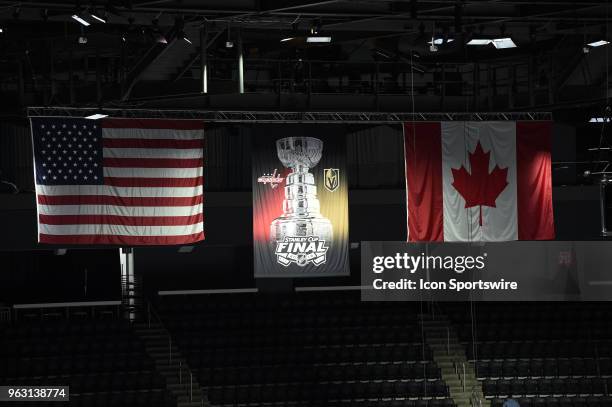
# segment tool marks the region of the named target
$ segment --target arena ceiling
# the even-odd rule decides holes
[[[408,98],[418,110],[421,99],[428,110],[519,110],[598,109],[608,101],[608,46],[592,47],[586,44],[609,39],[609,9],[607,1],[443,0],[438,1],[412,0],[253,1],[241,0],[209,1],[187,0],[27,1],[0,1],[0,87],[3,111],[11,110],[13,105],[76,105],[142,103],[164,106],[163,98],[191,97],[190,102],[225,107],[240,107],[237,94],[236,49],[226,43],[244,43],[246,93],[262,95],[263,104],[287,104],[287,96],[294,95],[293,108],[355,109],[345,103],[342,95],[373,96],[367,110],[385,109],[400,110],[390,98]],[[209,85],[207,102],[195,101],[194,95],[201,91],[201,38],[206,38]],[[470,40],[511,38],[517,48],[499,49],[492,45],[468,46]],[[331,43],[305,43],[305,36],[331,36]],[[321,101],[325,94],[335,95],[334,101]],[[82,17],[89,25],[80,24],[72,16]],[[431,39],[440,42],[432,52]]]

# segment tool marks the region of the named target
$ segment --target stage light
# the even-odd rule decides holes
[[[87,44],[88,40],[86,36],[82,35],[78,37],[78,44],[84,45]]]
[[[154,36],[156,42],[159,43],[166,44],[168,43],[167,39],[163,34],[159,33],[155,33]]]
[[[234,46],[234,42],[229,40],[227,42],[226,40],[225,47],[228,48],[233,48]]]
[[[492,42],[496,49],[501,49],[514,48],[518,47],[516,45],[510,37],[507,37],[503,38],[493,39]]]
[[[601,117],[593,117],[588,121],[592,123],[597,123],[610,122],[610,118],[606,117],[607,118]]]
[[[281,42],[285,42],[293,40],[296,37],[285,37],[287,38],[283,38],[279,41]]]
[[[445,43],[450,43],[454,41],[454,39],[452,38],[448,38],[445,42],[444,38],[440,37],[436,38],[431,38],[433,39],[427,42],[427,43],[431,45],[441,45]]]
[[[92,8],[91,8],[89,12],[89,15],[96,20],[102,23],[106,23],[107,21],[107,17],[102,15],[101,13],[98,13],[96,9]]]
[[[332,37],[330,36],[309,36],[306,38],[306,42],[309,43],[331,43],[332,39]]]
[[[89,26],[90,24],[89,22],[83,19],[83,18],[76,14],[74,14],[73,13],[72,18],[84,26]]]
[[[610,43],[609,41],[605,40],[599,40],[587,44],[588,46],[593,47],[598,47],[606,45]]]
[[[466,45],[479,46],[485,46],[493,44],[496,49],[502,49],[513,48],[518,47],[510,37],[506,37],[502,38],[489,39],[485,38],[479,38],[471,39]]]
[[[0,33],[3,33],[4,32],[3,28],[0,28]]]
[[[191,44],[192,44],[192,42],[189,38],[185,37],[184,36],[183,40],[188,43]]]
[[[472,39],[466,44],[468,45],[479,46],[483,46],[491,44],[492,40],[490,39]]]
[[[96,120],[97,120],[108,117],[108,115],[106,114],[96,113],[85,117],[85,119]]]

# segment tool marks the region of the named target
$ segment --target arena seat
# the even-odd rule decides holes
[[[418,310],[414,305],[408,304],[362,303],[356,293],[336,293],[332,296],[313,293],[268,297],[264,295],[238,294],[207,296],[162,297],[157,305],[164,323],[176,339],[190,366],[198,376],[200,384],[207,388],[209,399],[213,405],[228,405],[260,403],[279,405],[307,403],[325,405],[352,405],[452,407],[447,385],[441,380],[440,370],[433,361],[431,349],[423,345],[418,323]]]

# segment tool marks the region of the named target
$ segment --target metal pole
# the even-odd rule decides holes
[[[193,390],[193,379],[191,371],[190,373],[190,401],[193,401],[193,396],[192,398],[193,394],[192,392]]]
[[[208,31],[205,23],[200,30],[200,56],[201,78],[201,93],[205,94],[208,93],[207,84],[207,55],[208,35]]]
[[[603,175],[600,184],[600,208],[601,230],[602,236],[607,236],[608,234],[606,222],[606,184],[608,181],[606,175]]]
[[[244,66],[243,51],[242,36],[241,31],[239,28],[237,37],[238,41],[237,40],[238,63],[238,86],[239,84],[238,90],[240,94],[244,94]]]
[[[179,362],[179,384],[182,384],[182,362]]]

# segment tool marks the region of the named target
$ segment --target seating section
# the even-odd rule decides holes
[[[7,385],[70,385],[70,405],[91,407],[114,406],[176,406],[176,401],[166,392],[164,380],[156,371],[153,362],[145,353],[143,344],[132,331],[130,324],[124,321],[109,320],[103,321],[83,321],[62,320],[54,321],[16,323],[3,328],[3,333],[0,337],[0,382]]]
[[[246,294],[161,298],[158,307],[165,325],[169,328],[192,369],[197,373],[200,384],[207,389],[209,399],[213,405],[258,405],[263,403],[278,405],[337,405],[447,407],[453,406],[446,384],[441,380],[440,370],[432,360],[431,350],[423,344],[417,316],[418,309],[409,304],[389,303],[362,303],[354,293],[314,294],[301,293],[288,296],[275,295],[271,297]]]
[[[459,307],[447,306],[444,309],[458,329],[459,335],[467,350],[468,358],[474,362],[477,377],[482,383],[485,396],[492,400],[492,407],[501,406],[505,398],[512,397],[518,400],[521,406],[538,407],[559,407],[612,406],[612,328],[608,320],[612,306],[605,304],[541,303],[519,304],[476,304],[473,320],[469,313]]]

